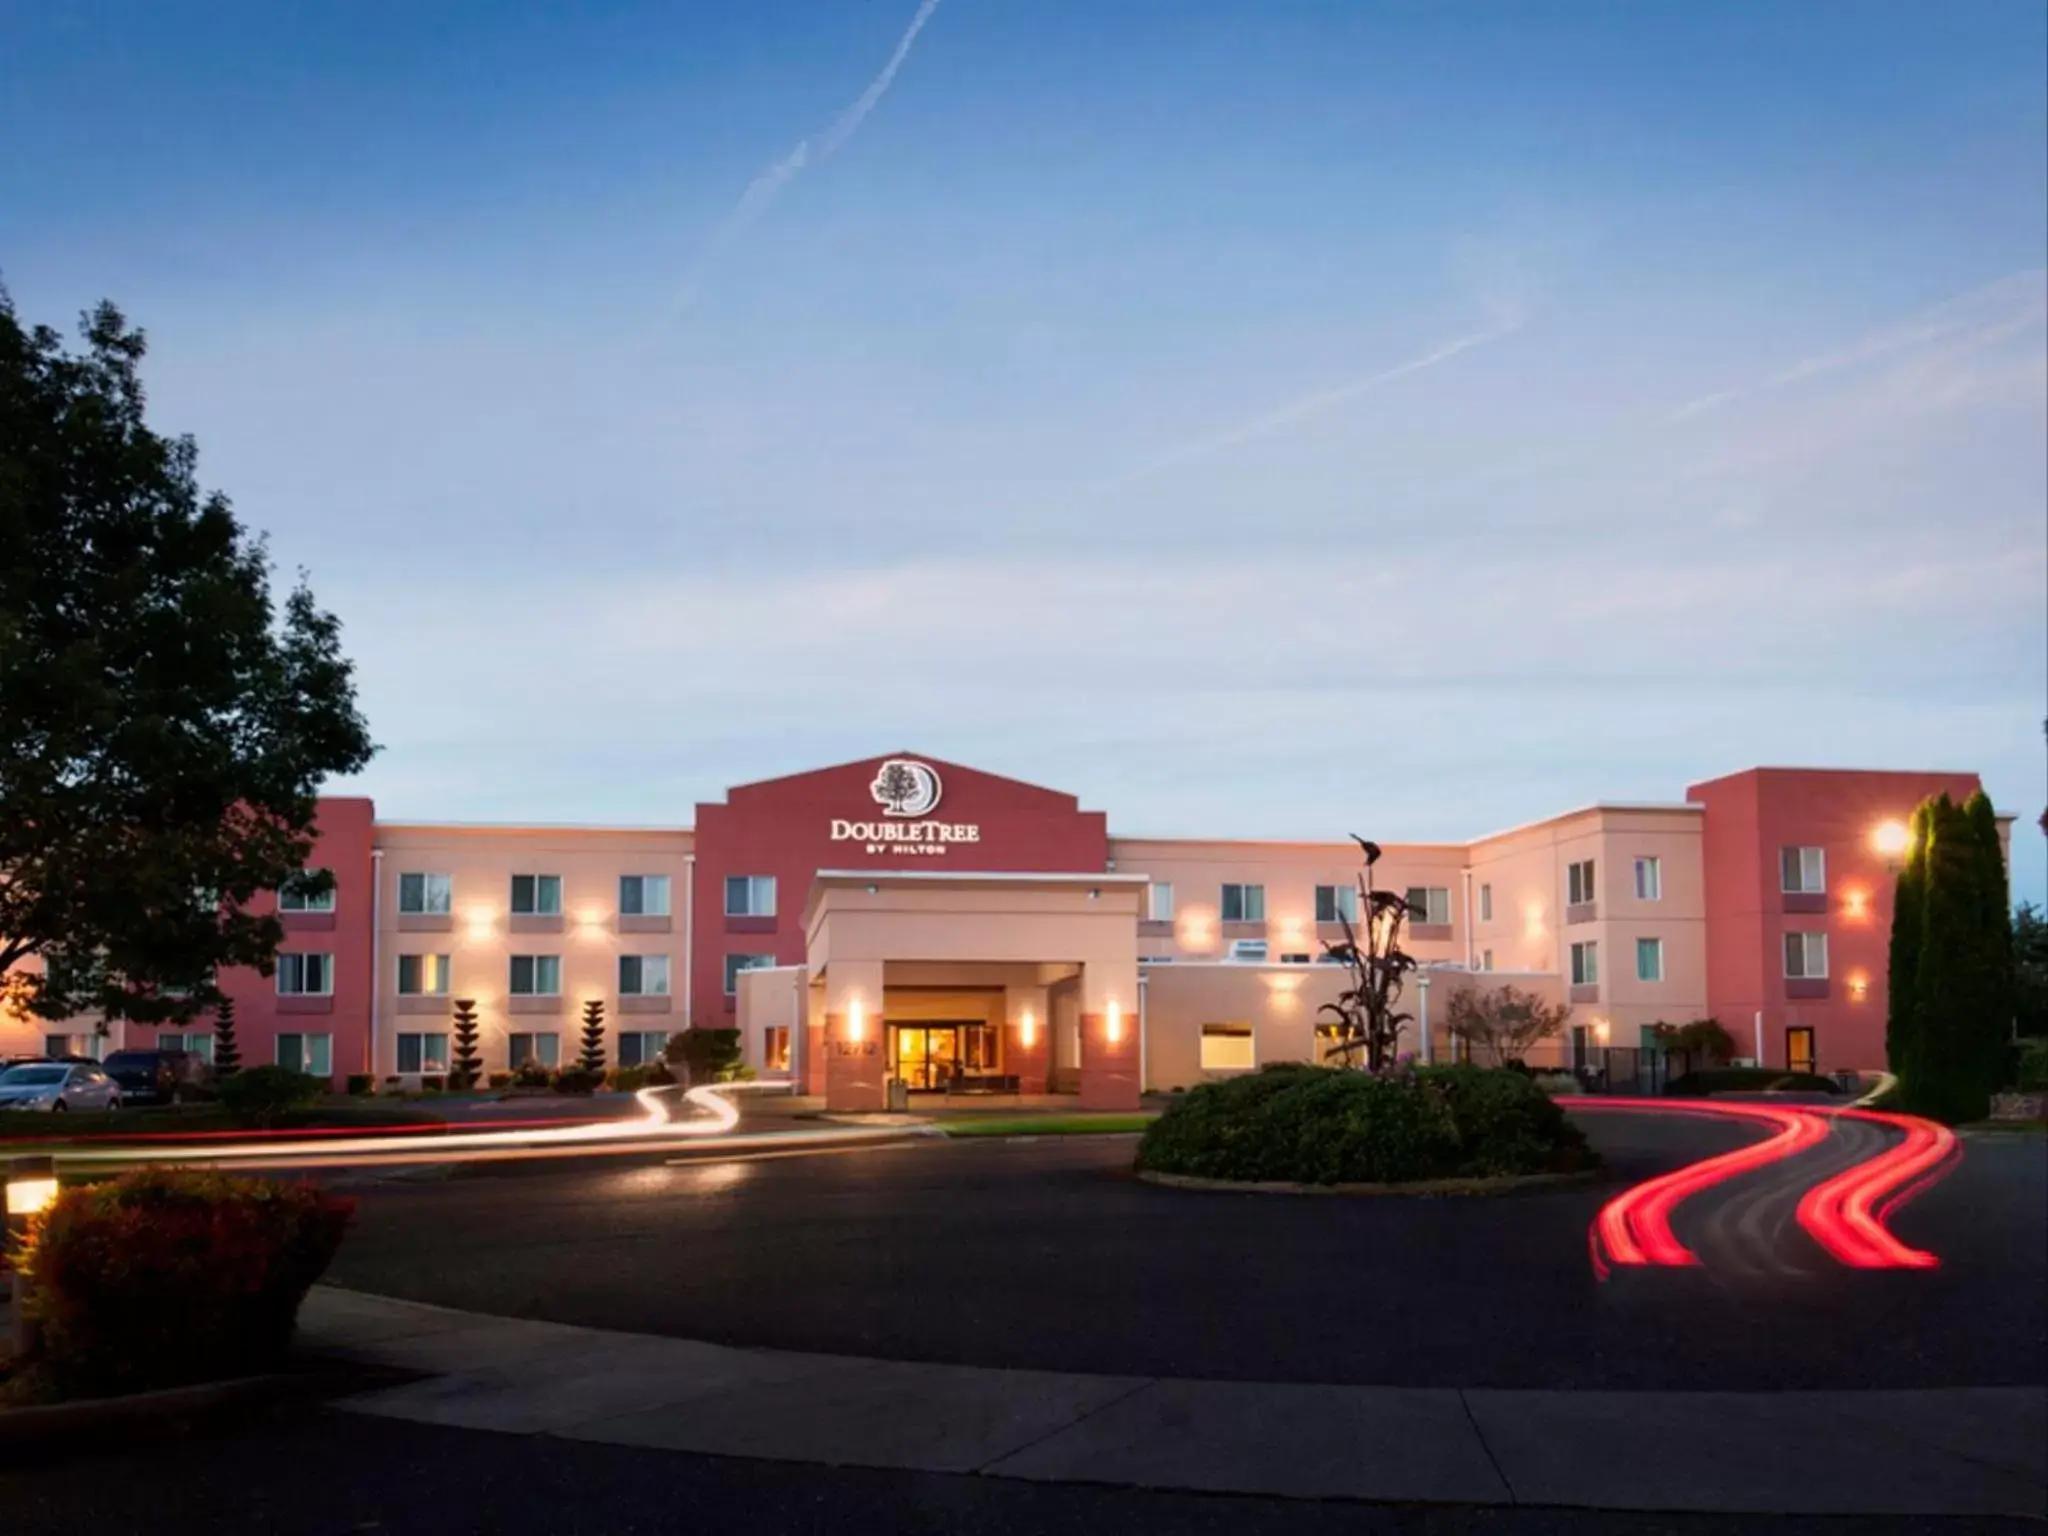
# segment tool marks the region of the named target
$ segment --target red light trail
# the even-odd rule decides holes
[[[1884,1224],[1888,1216],[1951,1169],[1960,1156],[1959,1142],[1947,1128],[1916,1117],[1860,1110],[1731,1103],[1675,1105],[1668,1101],[1637,1099],[1585,1099],[1572,1108],[1684,1114],[1756,1122],[1774,1127],[1773,1134],[1756,1143],[1705,1159],[1637,1184],[1606,1203],[1591,1223],[1589,1242],[1595,1271],[1604,1279],[1612,1266],[1697,1267],[1701,1260],[1672,1233],[1671,1218],[1680,1204],[1698,1194],[1818,1146],[1831,1135],[1831,1118],[1840,1115],[1902,1130],[1904,1139],[1810,1189],[1796,1211],[1800,1226],[1836,1261],[1857,1269],[1934,1268],[1939,1258],[1900,1242]]]

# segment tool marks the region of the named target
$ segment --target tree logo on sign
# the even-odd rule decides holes
[[[913,759],[892,758],[884,761],[870,787],[873,798],[888,816],[910,818],[925,816],[938,807],[941,796],[941,783],[937,773],[929,764]]]

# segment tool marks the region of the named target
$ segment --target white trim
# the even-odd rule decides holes
[[[371,1076],[374,1091],[378,1074],[378,1050],[383,989],[382,957],[381,896],[384,850],[372,848],[371,926],[373,983],[370,996],[368,1057],[363,1069]]]

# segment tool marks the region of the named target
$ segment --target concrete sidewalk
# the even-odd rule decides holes
[[[428,1379],[342,1401],[352,1411],[447,1425],[678,1450],[830,1464],[1214,1492],[1399,1501],[1737,1513],[2048,1516],[2048,1387],[1771,1393],[1510,1391],[1269,1384],[1017,1371],[751,1349],[502,1318],[317,1287],[301,1315],[301,1344],[314,1351],[429,1373]]]

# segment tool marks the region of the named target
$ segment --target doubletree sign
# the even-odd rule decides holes
[[[922,856],[942,856],[951,845],[980,841],[979,824],[955,823],[929,819],[942,798],[942,782],[936,770],[929,764],[913,759],[885,759],[869,789],[886,819],[880,821],[832,820],[830,834],[832,842],[861,842],[868,854],[901,853]]]

